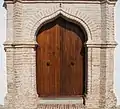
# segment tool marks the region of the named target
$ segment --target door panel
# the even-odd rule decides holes
[[[61,26],[61,34],[62,38],[61,43],[61,70],[60,74],[61,76],[60,80],[61,95],[67,96],[68,95],[82,95],[83,93],[83,57],[80,53],[83,46],[82,42],[79,36],[78,35],[78,34],[80,30],[76,25],[68,22],[64,20],[63,22],[64,22]]]
[[[74,96],[83,94],[83,75],[84,71],[83,67],[84,57],[83,53],[84,51],[83,43],[84,41],[83,34],[80,28],[74,24],[65,20],[61,18],[59,18],[52,22],[47,24],[41,28],[37,37],[38,47],[37,46],[36,60],[37,72],[36,76],[37,80],[37,91],[38,95],[42,97],[55,96],[69,96],[73,95]]]
[[[45,28],[47,27],[43,27],[40,33],[37,38],[37,41],[39,46],[37,48],[37,89],[39,96],[56,96],[60,93],[59,90],[59,82],[60,66],[60,40],[58,36],[59,32],[59,27],[58,25],[54,25],[50,23],[46,26],[51,28],[47,29]],[[45,31],[42,31],[43,30]]]

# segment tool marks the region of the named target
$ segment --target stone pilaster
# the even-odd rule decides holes
[[[101,82],[101,88],[100,86],[101,92],[100,90],[101,97],[100,101],[101,105],[100,104],[101,109],[114,109],[116,105],[116,99],[113,89],[114,73],[114,49],[117,44],[116,45],[114,34],[114,4],[110,4],[106,1],[104,1],[101,5],[101,36],[102,44],[104,44],[104,47],[101,48],[101,74],[100,78]]]
[[[95,45],[90,46],[89,44],[88,46],[88,89],[86,101],[87,103],[87,108],[94,109],[99,109],[99,99],[100,93],[99,93],[100,91],[100,87],[99,89],[100,85],[100,78],[99,80],[100,76],[100,48],[96,48]]]
[[[5,98],[5,109],[14,109],[15,108],[14,105],[15,107],[15,102],[16,88],[15,83],[16,85],[15,81],[14,66],[14,48],[13,50],[10,46],[10,48],[5,48],[6,52],[6,65],[7,69],[6,67],[7,71],[6,69],[7,73],[7,94]]]
[[[14,63],[15,61],[14,65],[15,71],[16,78],[15,76],[16,88],[17,93],[16,98],[16,99],[15,103],[16,101],[15,109],[35,109],[37,107],[36,103],[37,105],[37,101],[36,97],[37,99],[36,88],[36,63],[35,56],[36,52],[34,48],[36,46],[34,45],[16,45],[15,50]]]
[[[115,88],[113,86],[114,82],[114,49],[115,49],[113,45],[113,48],[107,48],[106,51],[106,91],[105,95],[106,99],[105,107],[107,107],[104,109],[115,109],[117,100],[116,99],[115,94],[113,89]]]
[[[16,43],[14,42],[18,43],[16,42],[22,42],[20,41],[25,39],[22,39],[22,31],[23,27],[22,29],[23,25],[23,10],[22,6],[23,8],[22,4],[23,3],[21,3],[17,1],[16,1],[13,6],[13,18],[14,22],[13,23],[13,30],[14,28],[13,39],[14,39],[13,42]]]

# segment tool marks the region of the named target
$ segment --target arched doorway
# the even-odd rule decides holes
[[[65,96],[63,97],[70,96],[81,96],[84,94],[85,86],[85,49],[84,44],[85,40],[85,36],[83,32],[80,27],[75,24],[71,22],[67,21],[61,17],[60,17],[55,20],[51,22],[44,25],[39,31],[36,39],[38,44],[36,54],[36,74],[37,92],[40,98],[41,97],[58,97]]]

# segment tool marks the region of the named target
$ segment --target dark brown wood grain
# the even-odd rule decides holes
[[[43,97],[54,96],[52,97],[63,96],[78,96],[83,95],[84,81],[84,45],[83,47],[84,40],[84,36],[82,31],[79,26],[76,25],[61,18],[56,19],[56,20],[45,25],[41,28],[37,37],[38,47],[37,46],[36,56],[36,60],[37,70],[36,74],[37,84],[37,92],[39,96]]]

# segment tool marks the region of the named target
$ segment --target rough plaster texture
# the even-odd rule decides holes
[[[116,45],[114,34],[114,8],[115,2],[113,1],[71,1],[29,1],[18,1],[14,2],[6,1],[7,13],[7,35],[6,42],[3,44],[5,45],[7,69],[7,94],[5,98],[5,109],[115,109],[116,105],[116,99],[115,95],[113,91],[113,84],[114,62],[114,49]],[[87,93],[85,99],[85,106],[83,103],[83,98],[80,103],[69,102],[62,105],[59,101],[56,105],[54,102],[50,104],[46,103],[41,103],[37,95],[36,90],[36,52],[35,48],[37,43],[36,42],[36,35],[37,31],[41,28],[41,26],[53,20],[61,14],[65,19],[75,23],[79,25],[85,32],[89,40],[85,44],[88,49],[88,60],[87,65],[88,69],[88,80]]]

